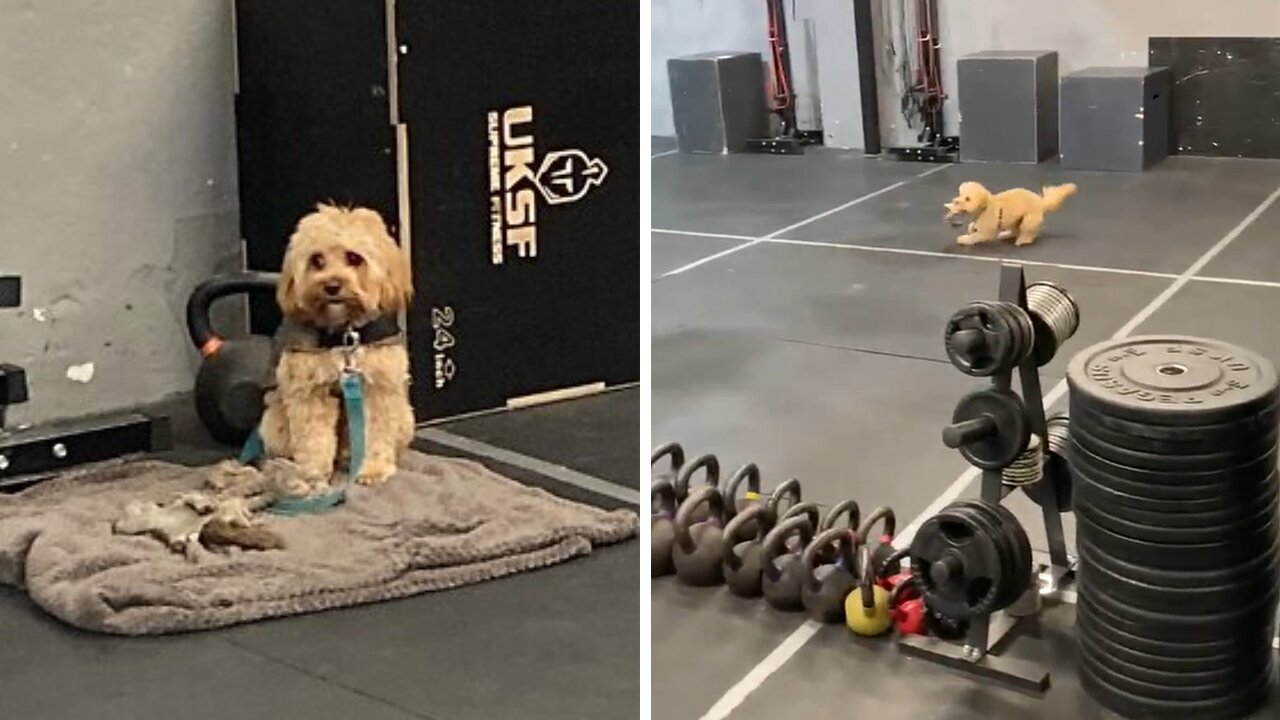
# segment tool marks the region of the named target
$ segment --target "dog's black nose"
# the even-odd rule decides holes
[[[338,295],[341,290],[341,284],[336,282],[324,283],[324,290],[327,295],[334,296]]]

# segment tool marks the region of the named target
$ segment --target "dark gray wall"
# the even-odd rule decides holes
[[[230,0],[5,0],[0,7],[0,271],[24,274],[25,296],[22,311],[0,310],[0,359],[27,366],[33,402],[13,409],[14,422],[34,422],[132,406],[190,389],[196,360],[185,334],[182,309],[192,285],[218,268],[238,265],[233,98],[234,70]]]

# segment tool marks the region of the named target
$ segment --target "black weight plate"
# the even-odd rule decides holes
[[[995,310],[988,302],[973,302],[956,311],[948,321],[944,331],[944,344],[949,359],[956,368],[969,376],[984,377],[1011,369],[1017,365],[1016,353],[1018,340],[1015,328],[1010,326],[1005,315]],[[973,347],[962,347],[959,341],[961,333],[980,333],[981,341]]]
[[[1034,348],[1034,329],[1031,323],[1029,315],[1018,305],[1002,301],[984,303],[1002,317],[1012,331],[1015,341],[1012,354],[1012,359],[1015,366],[1020,364],[1027,358]]]
[[[1029,585],[1031,556],[1029,540],[1015,518],[1000,506],[980,500],[962,500],[952,503],[951,508],[958,509],[971,513],[975,524],[980,525],[989,536],[995,539],[1001,555],[1002,568],[998,584],[999,590],[993,608],[997,610],[1006,608],[1019,599]],[[1025,557],[1026,571],[1021,570]],[[1025,544],[1025,555],[1021,548]],[[1004,525],[1011,521],[1012,525]]]
[[[1112,444],[1092,432],[1084,424],[1077,424],[1071,430],[1071,442],[1098,456],[1119,464],[1141,469],[1159,471],[1210,472],[1233,467],[1258,459],[1275,447],[1278,434],[1275,430],[1266,436],[1218,453],[1198,455],[1165,455],[1129,450]]]
[[[1135,502],[1132,496],[1116,493],[1091,481],[1085,474],[1081,474],[1079,486],[1075,491],[1082,501],[1092,507],[1105,509],[1107,513],[1119,519],[1135,523],[1173,528],[1189,528],[1223,526],[1232,526],[1243,521],[1269,507],[1275,508],[1280,487],[1274,485],[1258,497],[1242,502],[1236,507],[1206,512],[1178,512],[1172,509],[1176,504],[1163,505],[1160,510],[1149,510],[1151,503]]]
[[[962,456],[972,464],[982,469],[999,470],[1010,464],[1027,449],[1030,437],[1030,430],[1021,398],[1011,391],[994,388],[985,388],[968,393],[959,400],[953,412],[952,423],[958,423],[986,416],[994,419],[997,429],[994,434],[959,447]]]
[[[1203,640],[1191,640],[1184,638],[1169,640],[1148,637],[1141,625],[1126,622],[1109,613],[1086,598],[1077,604],[1077,620],[1082,623],[1081,631],[1104,637],[1107,642],[1121,646],[1140,656],[1161,657],[1180,662],[1207,661],[1226,656],[1233,657],[1256,652],[1259,646],[1270,647],[1268,627],[1248,628],[1242,634],[1221,636]]]
[[[1075,473],[1087,474],[1094,483],[1134,496],[1169,501],[1206,501],[1224,496],[1230,500],[1224,507],[1230,507],[1240,500],[1258,496],[1266,482],[1274,482],[1276,455],[1274,451],[1257,460],[1238,467],[1212,473],[1145,472],[1113,463],[1088,452],[1073,441],[1070,445],[1070,462]]]
[[[1077,418],[1093,432],[1120,446],[1134,450],[1167,454],[1194,454],[1212,452],[1224,446],[1235,445],[1243,439],[1263,436],[1275,431],[1280,424],[1280,408],[1273,406],[1234,422],[1203,425],[1174,426],[1142,423],[1108,416],[1091,410],[1087,404],[1077,403],[1072,409],[1072,418]]]
[[[1077,499],[1076,514],[1087,516],[1090,521],[1116,534],[1137,540],[1173,546],[1227,543],[1235,536],[1246,536],[1277,518],[1275,502],[1255,503],[1259,507],[1252,516],[1233,519],[1227,522],[1197,527],[1173,527],[1133,522],[1095,504],[1083,494]]]
[[[1079,505],[1076,512],[1078,536],[1102,552],[1135,564],[1174,571],[1211,570],[1218,567],[1240,563],[1271,547],[1277,536],[1276,518],[1271,518],[1263,525],[1241,532],[1234,532],[1217,543],[1182,543],[1176,545],[1146,541],[1113,530],[1096,522],[1094,513],[1083,512]]]
[[[1089,554],[1090,566],[1101,565],[1110,573],[1119,577],[1176,592],[1195,589],[1206,586],[1226,586],[1246,584],[1263,572],[1273,572],[1272,566],[1280,559],[1280,543],[1238,564],[1227,566],[1218,566],[1202,572],[1169,571],[1130,563],[1100,551],[1087,541],[1078,543],[1081,552]]]
[[[1146,610],[1122,603],[1107,593],[1081,583],[1077,597],[1087,597],[1093,608],[1102,610],[1115,626],[1137,636],[1170,641],[1204,641],[1229,636],[1246,636],[1255,632],[1270,645],[1272,636],[1266,630],[1275,622],[1277,593],[1275,589],[1247,604],[1242,603],[1228,611],[1211,614],[1183,615]]]
[[[1003,573],[1003,552],[989,530],[969,511],[949,506],[921,524],[910,546],[911,569],[930,608],[949,618],[964,619],[974,614],[976,608],[988,613],[998,594],[998,585]],[[931,573],[932,565],[955,553],[959,553],[964,560],[963,583],[959,577],[941,585],[935,582]]]
[[[1237,665],[1260,667],[1271,649],[1265,646],[1259,650],[1256,646],[1236,645],[1225,646],[1223,652],[1216,654],[1205,652],[1198,655],[1182,657],[1161,653],[1144,652],[1135,649],[1124,641],[1117,640],[1117,631],[1102,624],[1087,613],[1077,612],[1076,634],[1082,639],[1087,637],[1100,651],[1135,665],[1157,671],[1173,673],[1202,673],[1219,672]]]
[[[1152,682],[1149,675],[1138,673],[1113,658],[1107,658],[1085,643],[1080,643],[1079,648],[1080,667],[1089,669],[1097,678],[1114,688],[1125,691],[1137,697],[1164,700],[1175,700],[1184,703],[1202,702],[1231,696],[1245,689],[1254,687],[1263,678],[1271,678],[1275,666],[1269,657],[1260,668],[1242,668],[1235,674],[1228,674],[1206,682],[1195,682],[1189,677],[1185,683],[1173,685],[1164,682],[1158,683]]]
[[[1130,662],[1109,652],[1091,636],[1082,634],[1078,638],[1081,653],[1087,662],[1092,662],[1097,667],[1123,678],[1155,687],[1173,690],[1195,688],[1211,695],[1227,694],[1243,685],[1248,686],[1261,675],[1271,671],[1270,650],[1250,657],[1239,657],[1235,663],[1227,664],[1208,670],[1190,670],[1185,668],[1175,671],[1160,670]]]
[[[1168,425],[1202,425],[1235,421],[1275,405],[1280,392],[1275,369],[1270,362],[1250,351],[1218,340],[1172,335],[1148,335],[1101,342],[1079,352],[1068,364],[1067,377],[1073,404],[1082,404],[1102,414],[1153,424]]]
[[[1280,576],[1280,561],[1272,555],[1264,558],[1271,560],[1261,568],[1222,584],[1205,584],[1194,587],[1171,587],[1154,584],[1115,572],[1104,563],[1098,562],[1094,554],[1081,546],[1079,550],[1081,563],[1080,574],[1082,584],[1087,584],[1094,590],[1105,593],[1135,608],[1160,612],[1172,609],[1181,615],[1189,615],[1215,612],[1232,598],[1257,596],[1275,587]]]
[[[1203,702],[1188,702],[1168,699],[1162,695],[1157,699],[1136,695],[1111,685],[1085,664],[1080,663],[1081,682],[1088,695],[1104,708],[1126,718],[1160,718],[1198,720],[1235,720],[1249,716],[1265,704],[1271,694],[1272,676],[1259,677],[1258,682],[1230,695]]]
[[[1016,558],[1013,575],[1014,581],[1010,588],[1012,597],[1008,600],[1010,604],[1014,603],[1026,593],[1033,585],[1033,567],[1034,561],[1030,542],[1025,530],[1014,514],[1002,505],[994,504],[992,507],[999,516],[1006,531],[1014,543]]]
[[[1202,500],[1162,500],[1124,492],[1108,485],[1110,478],[1098,480],[1091,470],[1082,468],[1072,493],[1086,497],[1091,504],[1105,508],[1117,516],[1133,521],[1182,527],[1221,523],[1251,516],[1267,503],[1275,503],[1280,496],[1280,476],[1275,472],[1256,488],[1255,493],[1244,493],[1241,484],[1226,486],[1237,493],[1220,492]]]

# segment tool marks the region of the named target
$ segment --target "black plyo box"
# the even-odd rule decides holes
[[[700,53],[668,60],[667,65],[674,123],[679,151],[686,153],[726,154],[745,150],[749,140],[763,138],[768,134],[767,110],[764,96],[763,59],[758,52],[725,52]]]
[[[508,406],[531,396],[552,397],[565,390],[621,385],[639,380],[639,1],[543,0],[527,3],[481,0],[421,3],[279,0],[236,1],[238,62],[237,122],[239,142],[242,231],[252,269],[276,270],[293,225],[319,199],[370,206],[381,211],[411,255],[417,299],[406,320],[414,381],[412,397],[420,421]],[[278,320],[269,302],[259,301],[254,308],[254,330],[270,331]]]
[[[1116,67],[1091,67],[1070,74],[1062,78],[1060,96],[1060,163],[1065,168],[1088,170],[1142,171],[1163,160],[1168,154],[1169,101],[1171,85],[1168,68]]]
[[[1149,65],[1170,67],[1173,88],[1170,112],[1170,153],[1226,157],[1280,159],[1280,54],[1280,37],[1150,37],[1149,42]]]

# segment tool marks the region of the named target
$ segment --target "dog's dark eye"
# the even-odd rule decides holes
[[[364,262],[364,258],[360,255],[354,252],[346,252],[345,259],[348,265],[352,267],[360,267]]]
[[[965,202],[970,202],[971,200],[972,199],[968,196],[965,196],[964,199]]]
[[[316,270],[322,270],[325,266],[325,259],[323,255],[319,253],[310,255],[309,262],[310,267]]]

